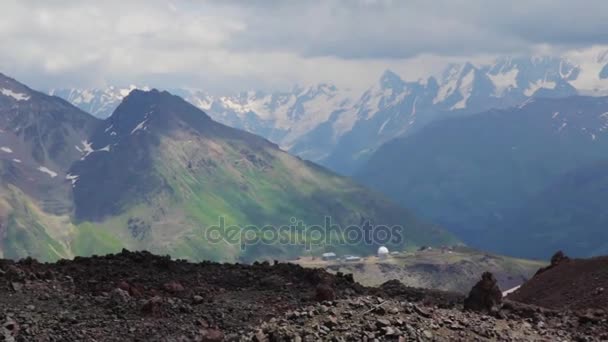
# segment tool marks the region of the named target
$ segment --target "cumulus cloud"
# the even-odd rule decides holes
[[[297,83],[311,83],[330,80],[344,85],[361,86],[372,81],[386,68],[401,70],[410,78],[417,78],[448,60],[476,58],[499,54],[521,54],[540,49],[558,50],[608,43],[608,21],[604,20],[604,13],[608,13],[608,1],[589,0],[582,3],[563,0],[508,1],[474,0],[401,1],[393,0],[327,0],[293,1],[254,0],[248,1],[142,0],[136,1],[4,0],[0,17],[0,42],[4,50],[0,57],[0,70],[39,87],[75,86],[100,86],[106,84],[144,83],[162,87],[189,86],[211,89],[230,89],[282,87]]]

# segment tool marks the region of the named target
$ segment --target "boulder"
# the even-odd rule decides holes
[[[470,310],[478,312],[490,312],[498,305],[502,302],[502,293],[493,274],[489,272],[484,272],[482,275],[482,279],[472,288],[464,302],[464,306],[465,310]]]
[[[336,296],[334,289],[330,286],[326,284],[318,284],[316,288],[315,299],[318,301],[331,301],[335,300]]]

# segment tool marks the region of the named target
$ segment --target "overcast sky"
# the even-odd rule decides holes
[[[293,1],[251,0],[247,1],[111,0],[72,1],[64,0],[2,0],[0,12],[0,71],[39,88],[58,87],[95,87],[107,85],[145,84],[162,88],[187,86],[215,91],[278,88],[329,81],[341,86],[363,87],[370,84],[388,67],[409,79],[416,79],[436,70],[448,61],[483,60],[495,55],[515,55],[533,53],[558,53],[563,50],[608,44],[608,1],[560,0],[444,0],[347,0]]]

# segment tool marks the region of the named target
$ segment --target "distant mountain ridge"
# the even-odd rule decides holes
[[[217,121],[264,136],[292,153],[327,166],[338,172],[351,174],[383,143],[403,134],[408,134],[439,118],[471,114],[494,108],[506,108],[523,102],[532,97],[564,97],[578,94],[595,95],[608,94],[608,51],[593,50],[582,60],[572,60],[567,57],[527,57],[499,58],[491,63],[479,65],[468,63],[450,65],[443,72],[419,81],[405,81],[394,72],[386,71],[375,85],[361,93],[327,84],[322,84],[305,88],[295,87],[287,91],[270,93],[255,91],[215,96],[201,90],[177,89],[173,91],[208,113]],[[102,117],[107,117],[119,102],[120,89],[111,88],[107,90],[57,90],[52,92],[65,98],[81,108]]]

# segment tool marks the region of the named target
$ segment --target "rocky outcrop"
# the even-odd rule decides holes
[[[473,287],[464,302],[464,309],[480,312],[492,312],[502,301],[502,292],[498,286],[495,278],[491,272],[484,272],[482,275],[482,279]]]

